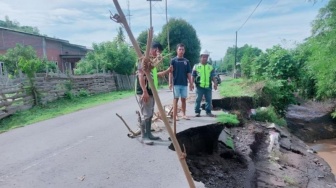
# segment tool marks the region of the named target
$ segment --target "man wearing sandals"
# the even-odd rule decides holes
[[[189,83],[189,89],[191,92],[194,88],[194,87],[191,76],[191,70],[190,63],[188,59],[184,58],[185,49],[185,45],[181,43],[179,43],[176,48],[177,55],[176,57],[172,59],[170,64],[173,68],[173,72],[169,74],[169,87],[171,91],[173,87],[174,97],[174,106],[178,107],[178,102],[179,98],[181,98],[182,108],[182,119],[190,120],[189,119],[189,118],[186,114],[186,100],[188,92],[188,81]],[[174,109],[174,113],[176,113],[176,119],[177,117],[177,109]]]
[[[196,86],[196,92],[195,111],[196,117],[200,117],[201,110],[200,107],[203,96],[204,96],[206,103],[205,102],[205,107],[206,115],[210,117],[214,117],[216,116],[211,113],[212,107],[212,81],[214,85],[214,89],[217,90],[217,81],[215,77],[215,72],[213,66],[207,63],[209,55],[210,54],[206,51],[202,53],[201,54],[201,62],[197,64],[193,67],[192,74],[192,79]]]

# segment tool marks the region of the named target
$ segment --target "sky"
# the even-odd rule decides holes
[[[258,7],[259,0],[167,0],[167,18],[183,19],[193,26],[201,43],[202,51],[206,50],[210,52],[210,57],[214,60],[219,60],[224,57],[228,47],[234,47],[237,33],[237,47],[247,44],[264,50],[278,44],[286,48],[290,48],[301,42],[311,34],[311,23],[316,17],[320,8],[327,4],[329,0],[318,0],[314,3],[307,0],[263,0]],[[91,48],[93,43],[100,43],[106,41],[112,41],[116,35],[120,24],[114,22],[109,18],[110,12],[117,13],[112,0],[59,0],[55,1],[35,0],[31,1],[13,0],[0,0],[0,20],[5,20],[6,15],[11,20],[18,21],[22,25],[37,27],[41,34],[66,40],[73,44],[81,45]],[[150,26],[150,15],[151,15],[155,35],[161,32],[162,26],[166,24],[166,0],[158,1],[152,1],[152,14],[150,14],[150,3],[148,0],[118,0],[120,5],[129,22],[133,34],[135,38],[143,31],[147,30]]]

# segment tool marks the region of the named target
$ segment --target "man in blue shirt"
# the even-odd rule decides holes
[[[181,98],[182,108],[182,118],[185,119],[189,120],[189,119],[186,114],[186,102],[188,86],[188,81],[189,83],[189,88],[191,92],[194,88],[194,87],[191,76],[191,70],[190,63],[188,59],[184,58],[185,48],[184,44],[180,43],[181,44],[178,44],[176,49],[177,53],[177,56],[171,60],[171,63],[170,63],[173,68],[173,72],[169,74],[169,88],[172,89],[173,87],[174,95],[174,106],[177,107],[179,98]],[[178,114],[177,113],[177,109],[174,109],[174,115]]]

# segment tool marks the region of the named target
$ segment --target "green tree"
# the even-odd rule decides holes
[[[106,54],[109,49],[109,45],[113,42],[103,42],[99,44],[92,44],[93,50],[86,54],[85,58],[78,63],[75,70],[75,74],[89,74],[100,73],[104,72],[108,69],[109,65],[109,63],[107,60]],[[113,50],[115,49],[110,49]]]
[[[116,38],[114,40],[119,43],[125,43],[126,42],[124,33],[122,27],[119,27],[117,31],[118,32]]]
[[[240,57],[238,58],[240,58],[239,62],[241,63],[241,70],[244,76],[248,78],[252,77],[251,76],[252,63],[262,52],[262,50],[258,48],[250,46],[250,45],[245,44],[242,48],[239,48],[239,52],[241,52]]]
[[[146,49],[147,40],[148,34],[148,30],[145,30],[141,32],[137,38],[137,41],[139,46],[143,53]],[[154,35],[152,40],[155,41],[159,42],[159,38],[158,40],[157,36]]]
[[[268,78],[275,79],[279,79],[286,80],[290,78],[291,79],[295,79],[298,71],[298,67],[296,63],[293,59],[292,54],[287,50],[283,48],[278,45],[274,46],[273,47],[273,48],[265,50],[268,54],[269,59],[269,63],[267,66],[266,70]]]
[[[326,6],[326,7],[320,9],[317,17],[314,21],[312,25],[312,36],[308,40],[306,45],[311,55],[308,59],[307,64],[307,68],[316,79],[316,97],[322,99],[328,98],[332,98],[336,97],[336,57],[334,54],[336,50],[336,0],[330,0]]]
[[[21,44],[16,44],[16,45],[14,48],[8,49],[6,53],[1,57],[1,59],[4,63],[5,68],[10,75],[17,75],[18,73],[19,68],[18,66],[19,60],[20,58],[24,58],[26,60],[37,59],[37,57],[36,52],[32,46],[25,46]]]
[[[331,34],[335,34],[336,24],[336,0],[330,0],[326,6],[320,9],[318,14],[316,18],[313,22],[312,27],[312,35],[314,36],[318,36]]]
[[[128,74],[126,75],[133,74],[136,61],[136,55],[134,49],[130,47],[127,43],[121,42],[115,40],[111,42],[103,42],[99,44],[93,44],[93,50],[86,55],[85,59],[78,63],[74,74],[86,74],[101,73],[107,71],[116,72],[120,74]]]
[[[309,48],[309,43],[305,42],[307,43],[299,44],[293,51],[293,58],[297,63],[298,68],[297,77],[295,81],[295,84],[297,88],[300,95],[301,96],[305,98],[314,98],[316,95],[316,79],[315,75],[308,64],[307,63],[308,60],[312,54],[311,50]]]
[[[236,59],[236,63],[240,63],[241,64],[241,68],[243,72],[246,77],[250,77],[251,73],[251,67],[252,61],[262,53],[262,52],[259,48],[253,47],[247,44],[246,43],[243,47],[237,48],[237,55],[235,54],[236,52],[235,46],[231,47],[228,48],[225,55],[223,59],[223,63],[224,69],[229,71],[233,71],[235,67],[235,57]]]
[[[253,62],[251,66],[251,76],[255,78],[257,80],[275,79],[286,80],[290,79],[292,80],[297,78],[298,67],[299,67],[296,61],[295,62],[293,56],[290,51],[283,48],[278,45],[277,45],[272,48],[266,50],[266,53],[264,53],[257,57]]]
[[[20,26],[20,24],[19,22],[10,20],[8,16],[5,16],[5,21],[0,20],[0,27],[2,27],[15,30],[24,32],[34,34],[40,35],[39,30],[37,27],[25,26]]]
[[[172,18],[168,21],[168,23],[163,26],[162,31],[162,32],[158,34],[157,38],[158,40],[162,45],[168,47],[168,41],[171,49],[168,53],[172,53],[175,57],[176,53],[176,48],[177,44],[182,43],[185,45],[185,52],[184,57],[188,59],[191,63],[191,66],[199,62],[199,56],[201,48],[200,41],[196,33],[196,31],[192,26],[192,25],[182,19],[178,19]],[[167,40],[168,36],[167,37],[168,31],[169,33],[169,41]],[[169,27],[169,31],[168,30]]]
[[[137,38],[137,41],[139,46],[143,53],[146,49],[147,39],[148,35],[148,31],[144,30],[146,31],[142,31]]]
[[[26,58],[21,56],[19,59],[18,67],[19,65],[19,67],[28,78],[30,87],[30,90],[33,96],[34,100],[34,105],[38,105],[39,103],[39,94],[34,84],[34,81],[35,73],[39,71],[37,70],[41,70],[41,68],[45,65],[43,65],[41,60],[36,58],[34,59],[26,59]]]
[[[267,67],[269,64],[269,55],[267,53],[263,53],[255,59],[252,63],[251,68],[251,77],[252,79],[257,81],[262,80],[267,80]]]
[[[235,47],[228,47],[228,48],[224,57],[223,60],[222,68],[225,70],[230,72],[234,70],[235,56]]]

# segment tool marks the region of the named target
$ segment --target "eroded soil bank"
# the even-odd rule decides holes
[[[335,109],[336,105],[336,101],[330,100],[331,101],[318,102],[310,101],[306,101],[298,105],[290,105],[287,112],[286,116],[287,126],[291,133],[295,135],[303,141],[312,143],[317,140],[328,139],[336,138],[336,119],[331,118],[331,112]]]
[[[304,136],[307,130],[300,130],[301,126],[296,129],[300,134],[293,134],[293,128],[291,133],[285,128],[281,128],[271,124],[247,120],[250,108],[255,108],[252,104],[252,99],[248,97],[241,98],[226,98],[213,100],[213,106],[215,110],[235,111],[241,121],[240,127],[233,127],[219,124],[207,125],[186,130],[177,134],[177,138],[182,148],[186,148],[188,165],[194,179],[203,182],[207,188],[220,188],[224,187],[231,188],[252,188],[257,187],[263,188],[286,187],[329,188],[336,188],[336,184],[335,177],[332,173],[330,166],[308,146],[296,136],[303,135],[303,138],[309,138],[317,132],[313,130],[308,136]],[[232,138],[234,145],[233,149],[221,139],[217,139],[224,132]],[[330,135],[335,133],[328,122],[323,130],[330,130]],[[304,125],[305,121],[299,120],[299,116],[295,116],[295,120]],[[301,114],[302,110],[298,111],[293,110],[294,114]],[[322,108],[323,105],[311,105],[314,107]],[[296,128],[295,122],[289,126]],[[318,127],[312,124],[317,121],[313,120],[311,126]],[[316,110],[312,114],[320,114]],[[319,135],[311,139],[321,138]],[[315,109],[310,106],[307,109]]]
[[[302,187],[317,188],[336,187],[336,182],[334,177],[328,164],[316,154],[310,152],[309,148],[306,144],[283,129],[276,127],[269,127],[270,124],[251,121],[246,123],[244,127],[226,129],[232,136],[234,143],[234,150],[228,147],[220,141],[214,142],[209,133],[219,130],[221,126],[224,130],[224,125],[208,125],[203,127],[192,128],[191,133],[189,129],[177,134],[177,138],[181,146],[185,146],[187,153],[187,163],[194,179],[203,182],[208,188],[216,188],[227,187],[231,188],[266,187]],[[213,150],[205,150],[201,148],[213,146]],[[195,140],[197,142],[189,142]]]

